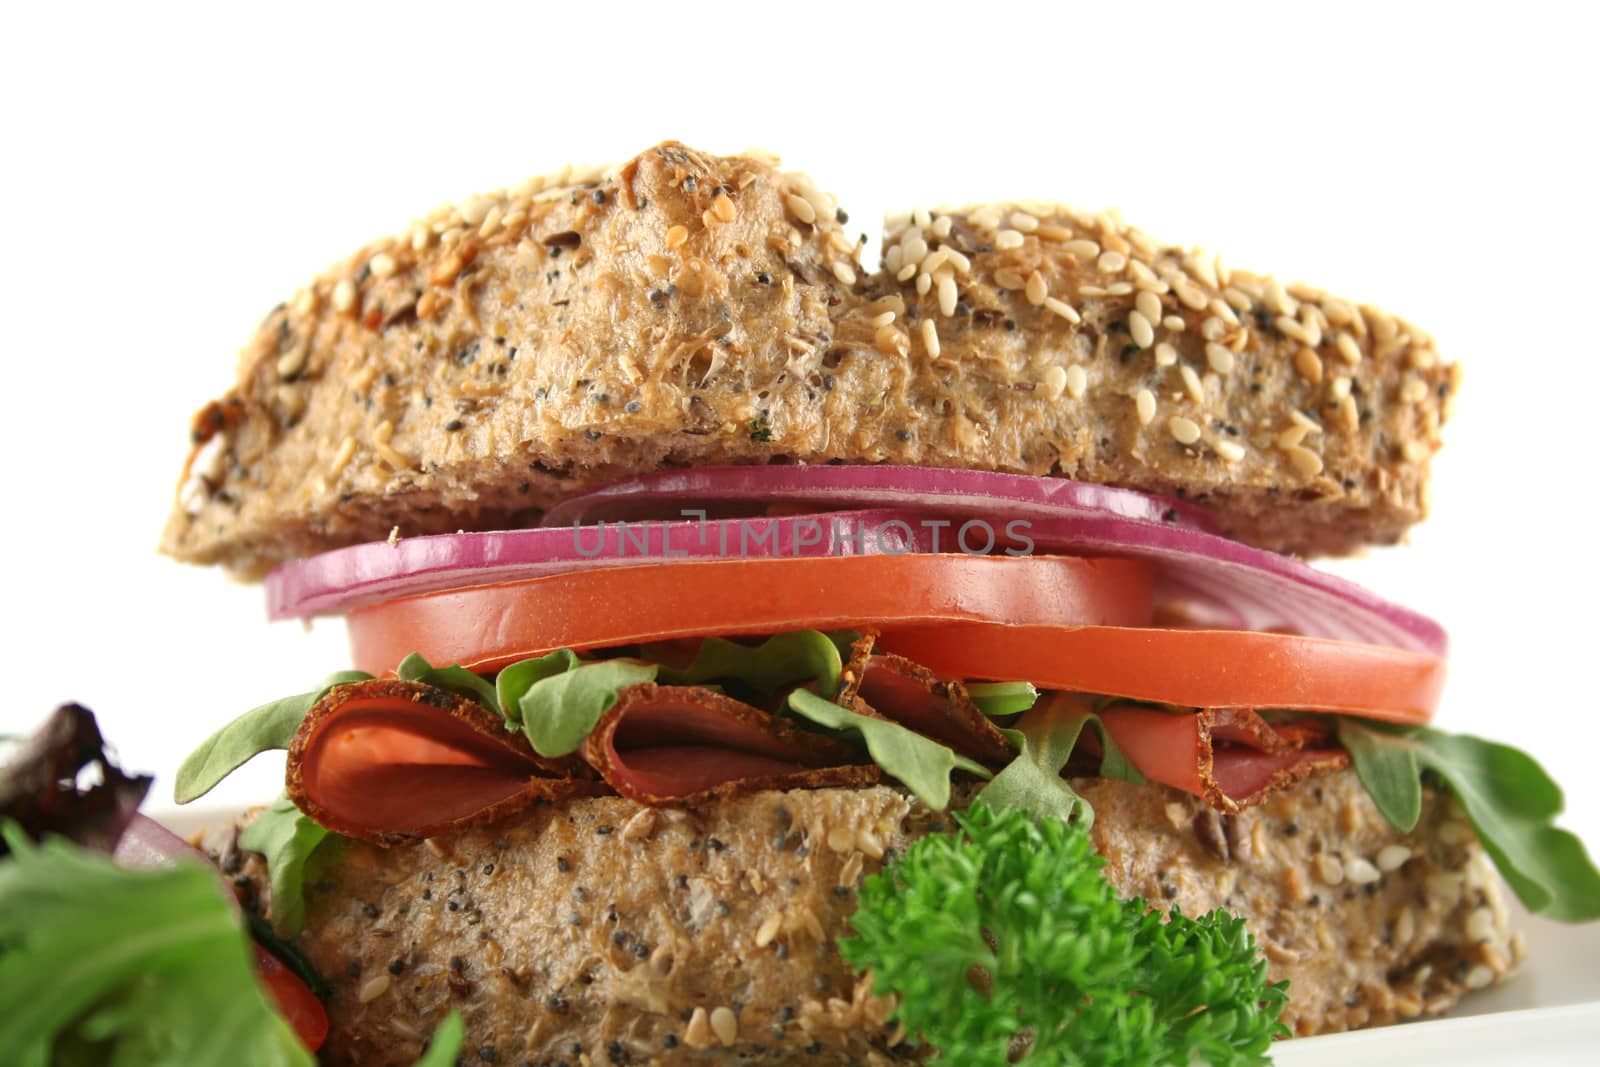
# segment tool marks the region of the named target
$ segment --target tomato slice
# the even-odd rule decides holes
[[[325,1041],[329,1028],[329,1021],[323,1004],[305,983],[268,950],[258,943],[252,942],[258,979],[265,989],[274,1005],[290,1024],[301,1043],[312,1052],[316,1052]]]
[[[1323,711],[1405,723],[1425,723],[1431,719],[1441,696],[1446,671],[1443,658],[1416,651],[1294,635],[1245,631],[1119,628],[1103,626],[999,625],[978,621],[939,626],[885,629],[881,645],[946,677],[1028,681],[1041,688],[1077,691],[1193,707],[1243,707]]]
[[[829,629],[971,621],[1028,623],[1055,626],[1145,626],[1152,616],[1152,578],[1149,566],[1139,561],[1066,557],[974,557],[950,554],[715,560],[607,568],[418,595],[358,609],[348,617],[354,663],[360,670],[382,675],[415,651],[436,665],[455,663],[480,671],[495,670],[515,660],[561,648],[587,649],[714,634],[766,634],[806,628]]]

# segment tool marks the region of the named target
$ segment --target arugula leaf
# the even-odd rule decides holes
[[[455,1067],[465,1038],[463,1018],[453,1007],[436,1029],[423,1056],[416,1062],[415,1067]]]
[[[418,653],[412,653],[405,658],[396,669],[396,677],[403,681],[417,682],[454,692],[477,701],[499,715],[502,711],[495,685],[483,677],[458,665],[434,668]]]
[[[1448,734],[1425,727],[1407,727],[1341,718],[1338,727],[1340,740],[1350,752],[1358,775],[1387,819],[1403,831],[1415,827],[1420,809],[1420,772],[1432,771],[1445,782],[1471,821],[1487,854],[1528,910],[1565,923],[1600,919],[1600,875],[1578,837],[1552,824],[1564,805],[1560,789],[1533,758],[1515,748],[1470,736]]]
[[[871,969],[874,994],[898,994],[894,1017],[940,1053],[940,1061],[971,1067],[1006,1067],[1016,1061],[1051,1067],[1209,1063],[1226,1067],[1262,1063],[1274,1036],[1288,1036],[1278,1019],[1287,1001],[1285,984],[1267,985],[1266,968],[1242,921],[1218,911],[1195,919],[1149,911],[1144,900],[1121,900],[1100,872],[1104,864],[1081,827],[1014,809],[1000,812],[981,800],[955,817],[960,833],[924,837],[862,887],[851,923],[855,936],[838,942],[842,958],[859,970]]]
[[[949,805],[950,775],[956,769],[964,770],[986,779],[992,776],[981,764],[954,752],[951,748],[892,721],[868,717],[844,708],[807,690],[797,689],[789,694],[788,707],[803,718],[834,730],[854,731],[860,735],[875,763],[883,770],[901,782],[931,810],[942,811]]]
[[[496,677],[495,686],[501,712],[510,727],[522,726],[521,700],[530,687],[543,679],[575,669],[582,663],[576,653],[569,649],[560,649],[545,656],[520,661],[501,670]]]
[[[334,686],[372,679],[371,675],[358,671],[340,671],[329,676],[318,690],[280,699],[253,709],[218,730],[184,760],[176,776],[175,799],[178,804],[188,803],[204,795],[230,773],[261,752],[271,749],[286,749],[311,707]]]
[[[576,666],[540,678],[529,685],[516,702],[522,728],[535,750],[545,757],[564,756],[576,750],[590,733],[599,719],[615,702],[619,691],[627,686],[654,680],[659,669],[657,665],[626,659],[613,659],[584,663],[573,657]]]
[[[1063,693],[1026,713],[1014,729],[1002,730],[1018,749],[1019,755],[996,775],[977,795],[996,810],[1021,809],[1034,815],[1078,823],[1085,831],[1093,825],[1094,808],[1073,789],[1062,773],[1086,724],[1092,724],[1098,732],[1102,750],[1100,775],[1143,784],[1143,776],[1112,739],[1099,716],[1088,710],[1087,701]]]
[[[691,665],[680,670],[662,667],[659,677],[663,683],[675,685],[693,685],[722,680],[735,680],[763,694],[770,694],[789,684],[810,680],[816,683],[818,692],[827,698],[837,694],[843,663],[840,651],[832,639],[817,630],[800,630],[776,634],[757,646],[749,646],[714,637],[702,640]]]
[[[207,1063],[245,1063],[267,1067],[314,1067],[314,1058],[300,1045],[289,1025],[270,1007],[254,977],[248,942],[219,890],[214,870],[186,860],[173,867],[132,870],[54,837],[36,846],[13,823],[0,828],[13,854],[0,863],[0,1009],[0,1048],[14,1067],[48,1067],[60,1049],[78,1062],[127,1067],[178,1067]]]
[[[971,683],[965,687],[974,704],[989,718],[999,718],[1027,711],[1036,703],[1039,695],[1038,689],[1029,682],[999,682],[995,683]]]
[[[286,796],[281,796],[263,811],[239,834],[238,843],[241,847],[261,853],[267,862],[271,897],[271,910],[276,931],[283,937],[294,937],[303,927],[305,909],[304,886],[312,856],[329,836],[329,832],[300,811]]]

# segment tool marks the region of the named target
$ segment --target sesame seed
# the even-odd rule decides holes
[[[1319,475],[1323,469],[1323,462],[1320,456],[1315,452],[1302,446],[1294,445],[1284,450],[1288,456],[1292,467],[1303,477],[1310,478]]]
[[[1403,945],[1410,943],[1415,935],[1415,914],[1409,907],[1402,910],[1394,924],[1394,936],[1397,942]]]
[[[688,239],[688,229],[679,223],[669,228],[666,234],[665,243],[669,249],[677,248],[685,244]]]
[[[1287,428],[1278,435],[1275,442],[1278,448],[1286,450],[1298,446],[1307,436],[1308,430],[1305,426],[1296,424]]]
[[[738,1037],[738,1022],[737,1018],[731,1009],[725,1006],[719,1006],[710,1013],[710,1025],[720,1042],[725,1046],[732,1046]]]
[[[1069,305],[1055,297],[1046,297],[1042,305],[1048,310],[1074,324],[1081,323],[1081,317],[1078,312]]]
[[[1432,367],[1437,361],[1437,354],[1430,348],[1414,347],[1408,352],[1406,364],[1409,369],[1422,370]]]
[[[486,238],[494,234],[501,226],[503,215],[503,211],[500,205],[496,204],[489,211],[482,221],[477,234],[481,238]]]
[[[1297,352],[1294,358],[1294,364],[1298,373],[1313,384],[1320,384],[1323,377],[1323,368],[1322,361],[1310,347],[1302,347]]]
[[[971,273],[971,262],[969,258],[960,252],[952,248],[945,247],[940,250],[945,253],[947,262],[954,266],[959,273],[966,274]]]
[[[1316,856],[1315,865],[1318,876],[1322,882],[1330,886],[1336,886],[1344,880],[1344,870],[1343,865],[1337,857],[1328,853],[1323,853]]]
[[[1184,331],[1186,327],[1186,322],[1180,315],[1167,315],[1162,321],[1162,326],[1169,331],[1180,333]]]
[[[1381,873],[1375,865],[1364,858],[1358,857],[1353,857],[1345,862],[1345,871],[1347,879],[1353,884],[1364,885],[1378,881],[1381,877]]]
[[[734,221],[737,216],[737,207],[726,193],[717,193],[712,202],[712,211],[719,220],[725,223]]]
[[[1207,343],[1205,350],[1208,363],[1213,370],[1220,375],[1226,376],[1233,371],[1235,363],[1234,353],[1222,345],[1214,343]]]
[[[923,273],[917,276],[915,285],[919,295],[926,295],[930,290],[932,282],[932,278],[929,274]]]
[[[948,238],[952,227],[953,221],[950,216],[942,216],[935,220],[932,226],[932,231],[935,237],[942,239]]]
[[[1094,241],[1085,239],[1079,239],[1066,242],[1062,247],[1068,253],[1085,260],[1096,259],[1100,253],[1100,245]]]
[[[938,279],[938,301],[940,312],[947,317],[954,315],[958,299],[957,289],[952,273],[942,273]]]
[[[387,973],[380,973],[370,979],[361,986],[358,995],[359,1002],[366,1005],[385,995],[390,989],[393,983],[392,977]]]
[[[912,279],[916,274],[918,269],[917,264],[911,263],[903,266],[896,274],[897,281],[903,283]]]
[[[1019,272],[1009,268],[1001,268],[995,272],[994,277],[995,282],[1002,290],[1013,291],[1022,290],[1026,284]]]
[[[354,284],[349,278],[342,279],[335,285],[330,298],[336,311],[343,313],[350,311],[356,303],[356,290]]]
[[[1040,224],[1038,219],[1029,213],[1017,210],[1010,215],[1009,220],[1013,228],[1024,233],[1031,233],[1037,230]]]
[[[1135,343],[1142,349],[1150,347],[1154,342],[1154,329],[1150,320],[1140,310],[1134,310],[1129,313],[1127,323],[1130,335]]]
[[[1350,397],[1352,388],[1352,380],[1346,376],[1339,376],[1334,379],[1330,386],[1330,392],[1335,399],[1344,399]]]
[[[341,443],[330,465],[329,472],[332,476],[338,476],[349,463],[355,452],[356,444],[353,436],[346,436]]]
[[[941,248],[931,252],[919,262],[923,272],[931,275],[937,273],[945,264],[949,256],[949,249]]]
[[[1488,907],[1479,907],[1470,913],[1465,924],[1465,931],[1469,939],[1474,942],[1483,942],[1491,940],[1494,934],[1494,915]]]
[[[898,274],[903,264],[903,246],[896,244],[889,247],[883,254],[883,265],[887,271]]]
[[[1083,396],[1087,388],[1087,374],[1082,366],[1074,364],[1066,369],[1066,385],[1067,393],[1074,399],[1078,399]]]
[[[1159,323],[1162,319],[1162,307],[1160,299],[1155,293],[1148,290],[1142,290],[1135,299],[1135,309],[1151,323]]]
[[[941,353],[941,348],[935,320],[931,318],[923,318],[920,328],[923,343],[929,357],[937,359]]]
[[[1202,338],[1209,342],[1217,342],[1227,333],[1227,325],[1219,317],[1209,316],[1201,322],[1200,331]]]
[[[801,222],[807,224],[815,224],[817,216],[815,209],[810,202],[803,197],[791,193],[785,196],[785,204],[790,213]]]
[[[1208,303],[1207,307],[1211,314],[1222,320],[1230,326],[1237,327],[1242,326],[1233,308],[1220,298],[1215,298]]]
[[[1148,425],[1153,419],[1156,413],[1156,398],[1149,388],[1140,388],[1135,397],[1137,415],[1141,424]]]
[[[1285,335],[1304,344],[1311,345],[1312,341],[1311,334],[1299,321],[1286,315],[1280,315],[1273,320],[1274,327]]]
[[[917,230],[913,229],[909,233],[915,236],[903,237],[899,245],[902,264],[920,264],[929,253],[929,246]]]
[[[1117,296],[1123,296],[1133,294],[1134,288],[1132,284],[1125,281],[1118,281],[1106,286],[1105,290],[1107,294]]]
[[[1168,421],[1168,429],[1175,440],[1184,445],[1191,445],[1199,440],[1201,433],[1199,426],[1191,420],[1182,416],[1173,416]]]
[[[1381,849],[1375,857],[1378,868],[1384,872],[1392,872],[1404,865],[1412,857],[1412,851],[1409,847],[1399,844],[1391,844]]]
[[[1233,441],[1225,439],[1219,439],[1214,443],[1213,448],[1216,453],[1228,463],[1236,463],[1246,455],[1244,447]]]
[[[686,1027],[683,1039],[686,1044],[693,1048],[702,1049],[707,1047],[711,1044],[712,1038],[708,1015],[704,1007],[695,1007]]]
[[[1173,281],[1172,285],[1173,291],[1181,303],[1193,310],[1204,310],[1207,306],[1208,301],[1203,291],[1186,279],[1178,278]]]
[[[1402,448],[1403,455],[1407,462],[1415,464],[1423,462],[1431,456],[1429,448],[1422,440],[1411,439],[1406,441]]]
[[[830,829],[826,837],[826,843],[832,851],[843,854],[851,850],[854,846],[855,840],[854,834],[847,826],[837,825]]]
[[[457,211],[461,221],[468,226],[478,226],[489,212],[492,202],[488,197],[480,196],[473,196],[458,206]]]
[[[371,273],[377,278],[387,278],[393,275],[397,269],[397,265],[393,256],[386,252],[380,252],[369,260],[368,267]]]
[[[1105,251],[1097,259],[1097,267],[1100,271],[1112,274],[1119,273],[1126,267],[1127,258],[1124,254],[1114,251]]]
[[[1186,391],[1195,404],[1203,404],[1205,400],[1205,394],[1202,382],[1193,368],[1185,364],[1180,367],[1180,374]]]
[[[1051,224],[1041,224],[1036,230],[1035,235],[1042,240],[1058,241],[1066,241],[1072,239],[1072,231],[1067,227]]]
[[[919,207],[913,209],[912,215],[914,224],[920,228],[931,228],[932,221],[931,216],[927,209]]]
[[[1160,342],[1155,347],[1155,360],[1156,366],[1161,367],[1171,366],[1177,363],[1178,357],[1176,350],[1169,342]]]
[[[1065,369],[1058,365],[1052,365],[1044,373],[1041,378],[1042,392],[1046,399],[1052,401],[1059,399],[1064,393],[1067,383],[1067,375]]]
[[[1494,981],[1494,975],[1491,969],[1485,965],[1477,964],[1465,975],[1464,984],[1468,990],[1478,990],[1486,987]]]
[[[308,356],[308,347],[303,343],[294,346],[280,356],[276,364],[276,369],[279,376],[283,378],[289,378],[299,373],[305,366]]]
[[[1353,397],[1347,394],[1341,398],[1339,408],[1341,417],[1347,430],[1353,433],[1359,429],[1360,421],[1358,408]]]
[[[1030,304],[1034,306],[1042,306],[1048,295],[1047,285],[1042,275],[1038,270],[1034,270],[1027,278],[1025,286],[1025,295]]]
[[[883,327],[894,322],[896,317],[896,311],[889,310],[875,316],[870,320],[870,324],[875,328]]]
[[[754,943],[757,948],[764,948],[776,939],[781,929],[783,916],[779,913],[774,913],[765,920],[755,935]]]
[[[1426,382],[1419,378],[1407,378],[1400,391],[1401,400],[1410,404],[1416,404],[1426,397],[1430,391]]]
[[[838,281],[845,286],[853,286],[856,281],[856,275],[850,266],[842,261],[835,261],[832,265],[832,272]]]
[[[998,250],[1004,251],[1020,248],[1024,243],[1024,235],[1019,231],[1007,228],[998,231],[994,241],[994,247]]]
[[[1277,279],[1270,278],[1265,281],[1263,300],[1269,310],[1282,317],[1294,316],[1299,306],[1295,299],[1287,294],[1282,285]]]

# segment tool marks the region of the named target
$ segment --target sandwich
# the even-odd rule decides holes
[[[177,799],[190,802],[260,750],[288,750],[284,797],[203,843],[257,912],[326,984],[325,1064],[411,1063],[444,1019],[459,1016],[469,1063],[864,1063],[1254,1062],[1274,1040],[1432,1015],[1510,973],[1522,953],[1503,889],[1533,911],[1571,922],[1600,917],[1600,879],[1577,839],[1553,826],[1561,794],[1531,759],[1508,747],[1435,729],[1447,644],[1439,625],[1301,561],[1398,541],[1426,512],[1428,471],[1461,377],[1419,328],[1388,314],[1158,242],[1113,216],[1042,204],[991,205],[891,218],[873,271],[834,197],[764,155],[718,157],[666,142],[611,170],[571,171],[442,209],[363,249],[272,310],[243,353],[236,387],[200,410],[163,550],[265,581],[275,618],[345,617],[352,668],[224,724],[180,769]]]

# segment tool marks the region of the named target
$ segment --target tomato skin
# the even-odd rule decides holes
[[[329,1022],[324,1006],[308,986],[273,954],[258,943],[252,942],[258,979],[276,1008],[290,1024],[302,1044],[313,1053],[320,1049],[327,1037]]]
[[[1442,695],[1446,661],[1423,652],[1287,634],[1242,631],[1104,627],[996,626],[978,621],[884,631],[881,646],[909,658],[946,678],[1024,679],[1043,689],[1073,690],[1190,707],[1242,707],[1319,711],[1413,724],[1430,722]]]
[[[358,609],[347,618],[355,667],[381,676],[414,651],[435,664],[456,663],[485,673],[520,659],[565,647],[581,650],[695,636],[767,634],[809,628],[828,630],[887,624],[909,625],[967,620],[1078,625],[1145,626],[1153,613],[1151,568],[1138,561],[1068,557],[972,557],[954,554],[713,560],[607,568],[416,595]]]

